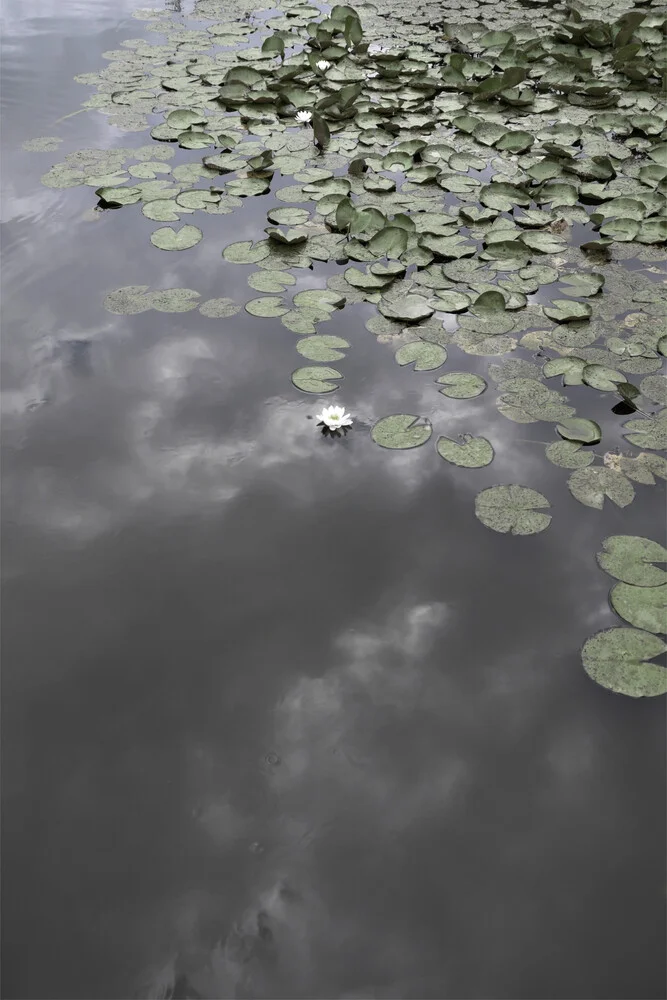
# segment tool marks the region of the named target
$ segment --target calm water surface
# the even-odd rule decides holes
[[[102,309],[103,295],[122,285],[186,286],[210,296],[254,297],[244,269],[223,263],[222,246],[261,233],[268,199],[250,199],[236,215],[203,217],[204,241],[186,254],[161,254],[148,244],[153,224],[135,206],[91,219],[92,189],[47,190],[38,177],[69,151],[88,146],[143,144],[145,134],[121,134],[93,111],[53,124],[90,95],[70,77],[103,66],[102,52],[144,31],[130,0],[7,0],[5,7],[3,170],[4,501],[3,796],[3,995],[7,998],[659,998],[665,996],[665,714],[662,700],[631,701],[594,686],[580,667],[579,648],[589,633],[619,623],[607,605],[610,582],[593,557],[605,535],[631,531],[663,539],[663,495],[641,487],[630,510],[591,511],[569,497],[565,471],[546,464],[539,441],[551,439],[549,425],[518,426],[497,416],[492,391],[472,401],[448,401],[432,387],[434,375],[398,369],[392,351],[364,329],[369,307],[349,306],[326,329],[352,341],[341,400],[359,417],[347,439],[327,442],[310,421],[320,402],[293,389],[288,374],[300,364],[292,332],[244,313],[222,322],[191,313],[114,316]],[[367,428],[378,416],[399,411],[429,415],[438,434],[486,434],[497,448],[492,467],[468,471],[446,465],[431,447],[395,454],[373,446]],[[535,538],[511,538],[485,530],[473,515],[478,490],[505,481],[539,488],[553,503],[553,525]],[[24,153],[22,140],[52,133],[66,140],[56,153]],[[298,272],[299,287],[322,287],[325,270]],[[452,370],[478,362],[451,350]],[[612,415],[605,444],[622,444]]]

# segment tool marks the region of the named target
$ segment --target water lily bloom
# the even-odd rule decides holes
[[[310,122],[312,118],[312,113],[309,111],[301,110],[297,112],[295,117],[297,121],[305,124]]]
[[[331,65],[329,61],[322,59],[316,63],[318,69],[323,72],[327,70]]]
[[[316,419],[330,430],[336,430],[351,426],[353,422],[351,415],[345,412],[345,408],[340,406],[329,406],[323,408],[322,412],[316,415]]]

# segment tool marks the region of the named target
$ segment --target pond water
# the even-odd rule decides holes
[[[662,698],[624,698],[593,683],[581,666],[580,647],[593,632],[624,624],[607,604],[611,581],[594,559],[607,535],[635,533],[664,542],[664,483],[641,488],[629,509],[583,507],[567,490],[568,471],[545,462],[543,442],[555,439],[551,423],[516,424],[499,416],[492,390],[475,399],[447,399],[432,384],[441,372],[413,372],[394,363],[395,343],[381,343],[364,327],[374,304],[348,304],[325,328],[353,345],[340,392],[328,398],[299,392],[288,377],[303,361],[281,321],[247,314],[212,320],[198,311],[115,315],[104,309],[104,297],[121,286],[182,287],[243,302],[260,294],[244,284],[248,272],[220,257],[229,242],[261,238],[273,196],[250,198],[233,215],[195,215],[205,239],[187,253],[162,253],[148,242],[156,226],[133,206],[94,214],[93,188],[48,189],[39,177],[72,150],[150,143],[147,132],[124,133],[94,111],[65,118],[90,94],[71,77],[98,70],[125,38],[150,37],[129,0],[6,0],[3,73],[3,576],[3,995],[8,998],[204,997],[209,998],[659,998],[665,996],[665,712]],[[445,463],[432,447],[387,451],[368,432],[380,416],[418,413],[449,438],[465,432],[491,439],[496,459],[486,468],[466,469]],[[519,483],[544,493],[554,509],[548,530],[524,538],[496,533],[475,518],[474,496],[497,483]],[[603,426],[604,450],[627,447],[609,395],[581,386],[567,393]],[[320,405],[343,402],[356,419],[347,437],[324,438],[315,424]],[[295,290],[322,287],[337,265],[297,270]],[[500,358],[470,357],[452,345],[447,370],[479,370]],[[22,142],[45,134],[65,140],[56,152],[26,152]],[[201,152],[178,150],[176,162],[191,162]]]

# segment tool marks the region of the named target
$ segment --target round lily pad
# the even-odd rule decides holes
[[[395,352],[395,361],[402,366],[414,363],[414,371],[427,371],[434,370],[441,366],[447,359],[447,352],[444,346],[420,340],[405,344]]]
[[[349,342],[340,337],[332,335],[313,335],[298,341],[296,347],[300,354],[310,360],[317,361],[334,361],[344,357],[343,351],[351,346]]]
[[[291,374],[292,381],[295,386],[305,392],[319,394],[331,393],[339,387],[330,380],[343,378],[342,374],[335,369],[325,366],[311,366],[298,369]]]
[[[439,455],[448,462],[464,468],[478,468],[486,466],[492,462],[495,453],[491,444],[485,437],[475,437],[465,433],[459,441],[442,436],[437,439],[436,447]]]
[[[510,533],[516,535],[528,535],[540,532],[548,527],[551,521],[551,515],[542,513],[542,509],[551,507],[549,501],[540,493],[530,488],[515,484],[490,487],[480,492],[475,499],[475,514],[486,526],[501,533]]]
[[[435,309],[422,296],[409,294],[401,298],[389,300],[383,299],[378,303],[378,309],[386,318],[405,322],[418,322],[433,315]]]
[[[436,384],[440,386],[440,392],[447,397],[458,399],[474,398],[484,392],[487,387],[486,381],[479,375],[473,372],[448,372],[436,379]]]
[[[575,417],[564,420],[555,427],[561,437],[567,440],[577,442],[584,444],[594,444],[601,440],[602,432],[600,427],[596,422],[586,418],[578,418]]]
[[[202,303],[199,308],[200,313],[211,318],[228,318],[236,314],[241,310],[241,306],[229,298],[223,297],[219,298],[210,299]]]
[[[376,443],[382,447],[390,449],[408,449],[421,446],[432,436],[432,425],[429,421],[414,415],[402,414],[393,414],[378,420],[371,430],[371,436]]]
[[[251,241],[241,241],[229,245],[221,252],[224,259],[232,263],[245,264],[257,263],[267,257],[270,251],[266,240],[255,244]]]
[[[180,230],[176,230],[172,227],[163,227],[153,232],[150,239],[152,244],[161,250],[170,251],[176,251],[189,249],[199,243],[202,238],[202,231],[197,227],[190,225],[183,225]]]
[[[582,662],[587,674],[597,683],[611,691],[633,697],[650,697],[667,693],[667,669],[655,663],[647,662],[667,651],[665,643],[655,635],[641,630],[622,628],[612,628],[597,633],[586,641],[582,649]]]
[[[667,583],[655,587],[637,586],[623,582],[618,582],[612,589],[610,595],[610,602],[617,614],[630,624],[639,629],[654,633],[667,633]]]
[[[597,554],[597,562],[603,570],[618,580],[641,587],[657,587],[667,583],[667,572],[661,565],[667,563],[667,548],[652,540],[641,536],[627,535],[615,535],[604,538],[602,551]]]
[[[288,312],[288,308],[281,297],[277,296],[267,296],[253,299],[246,303],[245,308],[247,312],[256,317],[268,318],[279,317]]]

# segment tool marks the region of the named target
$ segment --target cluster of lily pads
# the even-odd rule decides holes
[[[334,6],[325,17],[306,0],[283,0],[278,15],[262,22],[239,8],[236,21],[214,0],[197,0],[194,17],[206,25],[194,30],[158,11],[139,12],[164,42],[130,39],[106,55],[108,69],[77,78],[98,91],[83,107],[100,109],[113,125],[130,132],[149,128],[153,143],[140,147],[78,151],[50,169],[41,180],[50,187],[92,186],[104,210],[137,203],[146,219],[164,223],[149,238],[160,250],[187,250],[202,240],[202,229],[184,220],[199,212],[216,215],[242,212],[245,199],[273,195],[281,204],[268,209],[264,239],[227,244],[221,254],[228,263],[254,266],[247,284],[261,294],[244,304],[249,315],[274,319],[299,336],[295,349],[308,362],[291,373],[295,388],[320,395],[335,392],[344,376],[335,366],[351,346],[345,337],[322,334],[318,327],[349,302],[376,305],[365,327],[383,343],[394,342],[396,363],[426,373],[443,368],[451,346],[468,355],[493,358],[524,352],[488,366],[500,414],[518,423],[549,422],[556,430],[545,457],[569,472],[569,492],[584,505],[601,509],[606,498],[621,508],[633,501],[636,483],[648,486],[667,476],[667,461],[652,452],[667,448],[667,380],[658,373],[667,352],[665,284],[654,273],[667,258],[667,108],[660,94],[667,66],[667,10],[639,3],[524,5],[456,0],[409,16],[395,5]],[[484,490],[476,497],[475,514],[491,529],[525,536],[549,526],[548,499],[534,490],[513,483]],[[211,318],[229,318],[242,307],[228,298],[201,301],[197,291],[129,286],[110,293],[105,304],[113,313],[198,310]],[[599,425],[573,407],[551,380],[605,394],[628,419],[622,430],[639,455],[594,452],[602,434]],[[378,420],[370,435],[382,448],[403,449],[424,445],[434,433],[430,421],[414,414],[391,414]],[[494,458],[493,444],[483,437],[437,438],[436,451],[446,461],[469,469],[487,466]],[[450,399],[474,399],[489,386],[477,371],[445,371],[435,379],[435,388]],[[296,270],[313,268],[318,261],[341,265],[322,288],[291,292]],[[194,152],[194,158],[171,167],[176,148]],[[52,151],[58,140],[48,136],[28,148]]]

